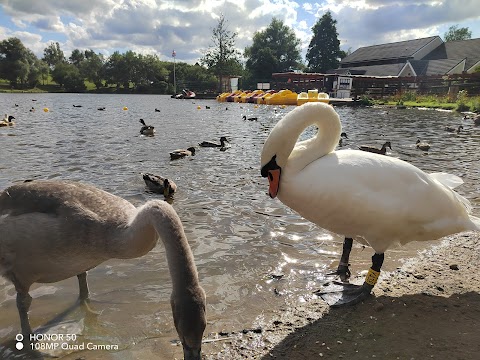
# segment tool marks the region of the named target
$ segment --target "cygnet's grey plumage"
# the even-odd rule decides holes
[[[75,182],[50,180],[46,181],[35,180],[11,186],[0,193],[0,273],[14,284],[17,292],[17,303],[23,335],[32,333],[28,315],[31,299],[29,289],[33,283],[50,283],[77,276],[80,287],[80,299],[88,299],[86,272],[110,258],[126,259],[139,257],[149,252],[160,238],[164,244],[173,287],[171,303],[175,326],[184,348],[185,359],[200,359],[201,341],[206,324],[205,305],[205,293],[200,285],[194,259],[180,219],[172,206],[162,200],[152,200],[137,208],[126,200],[90,185]]]

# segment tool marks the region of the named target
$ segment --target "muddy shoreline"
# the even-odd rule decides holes
[[[400,268],[392,272],[383,272],[370,298],[357,305],[340,308],[330,308],[319,298],[315,296],[305,303],[282,309],[260,331],[231,334],[228,339],[205,344],[203,353],[205,359],[279,359],[300,360],[324,358],[329,359],[459,359],[469,360],[478,359],[480,352],[479,332],[480,326],[480,233],[463,233],[439,241],[437,245],[420,253],[417,257],[410,259]],[[361,283],[364,278],[356,277],[351,282]]]

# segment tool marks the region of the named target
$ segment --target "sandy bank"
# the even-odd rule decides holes
[[[204,345],[204,357],[208,359],[284,359],[295,360],[318,359],[446,359],[480,359],[480,233],[466,233],[450,237],[440,242],[434,248],[424,251],[415,258],[408,261],[398,270],[382,274],[372,296],[362,304],[341,308],[329,308],[321,299],[314,297],[307,302],[281,311],[258,333],[236,334],[232,339]],[[361,283],[363,278],[354,278],[352,282]]]

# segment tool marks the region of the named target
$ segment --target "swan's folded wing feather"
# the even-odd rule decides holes
[[[451,174],[440,172],[436,173],[430,173],[429,175],[444,185],[452,189],[453,189],[463,184],[463,180],[459,177]]]
[[[448,187],[409,163],[393,158],[351,150],[345,150],[327,155],[305,167],[301,172],[290,173],[288,168],[282,176],[279,195],[280,200],[307,219],[328,230],[341,234],[348,234],[354,236],[363,236],[375,250],[383,251],[394,243],[406,243],[410,241],[432,240],[453,233],[469,229],[466,200]]]

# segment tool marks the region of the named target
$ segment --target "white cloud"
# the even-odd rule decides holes
[[[143,53],[156,53],[162,60],[171,60],[171,50],[176,49],[177,60],[194,63],[211,44],[212,29],[217,25],[220,14],[224,15],[230,31],[237,32],[236,45],[242,53],[244,48],[251,45],[253,34],[266,28],[274,16],[292,28],[301,41],[304,55],[311,38],[311,28],[326,11],[330,11],[337,22],[337,29],[342,48],[355,50],[360,46],[371,45],[433,35],[441,35],[437,32],[455,24],[469,23],[474,37],[480,37],[480,8],[477,0],[315,0],[308,1],[292,0],[67,0],[0,0],[0,14],[10,19],[14,26],[0,30],[0,40],[16,34],[28,48],[32,49],[38,56],[43,56],[43,49],[52,41],[60,41],[60,46],[68,57],[74,48],[94,50],[108,56],[116,50],[122,51],[131,50]]]

